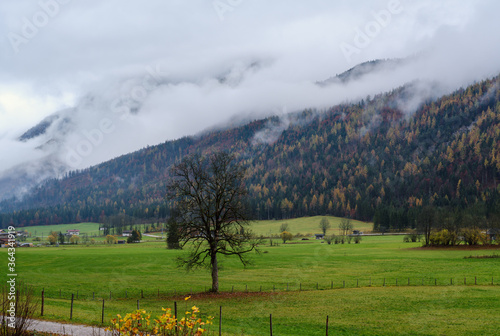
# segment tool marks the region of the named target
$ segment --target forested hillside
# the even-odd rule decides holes
[[[155,221],[169,215],[164,198],[169,166],[187,154],[195,152],[206,153],[214,149],[226,150],[236,154],[238,159],[248,167],[247,182],[255,218],[281,218],[327,214],[375,221],[376,228],[401,229],[414,226],[420,209],[428,205],[472,218],[496,222],[500,211],[500,199],[497,187],[500,167],[500,78],[495,77],[431,102],[426,102],[410,115],[404,105],[413,99],[414,92],[412,84],[358,103],[339,105],[324,111],[307,110],[297,114],[255,121],[240,127],[212,132],[198,137],[188,137],[147,148],[82,171],[71,172],[65,179],[48,181],[21,201],[5,201],[0,204],[2,226],[12,224],[19,226],[88,221],[103,221],[105,217],[122,214],[146,221]]]

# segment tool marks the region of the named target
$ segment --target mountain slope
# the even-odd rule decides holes
[[[500,169],[500,78],[495,77],[423,105],[410,117],[400,108],[413,99],[410,85],[356,104],[339,105],[322,112],[309,110],[294,114],[255,121],[240,127],[212,132],[196,138],[185,138],[146,148],[85,170],[70,173],[66,178],[47,182],[22,201],[0,203],[2,225],[13,223],[19,226],[35,224],[102,220],[106,216],[122,213],[145,220],[153,220],[167,216],[167,205],[164,199],[168,167],[187,154],[195,152],[207,153],[215,149],[232,151],[248,169],[248,186],[256,218],[280,218],[324,214],[330,214],[368,220],[382,221],[391,228],[398,229],[414,225],[416,210],[427,204],[455,209],[477,209],[485,216],[495,216],[498,211],[498,173]]]

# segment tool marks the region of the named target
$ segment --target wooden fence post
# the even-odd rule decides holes
[[[103,298],[102,305],[102,307],[101,320],[102,325],[104,322],[104,311],[105,305],[105,301]]]
[[[272,336],[273,332],[272,321],[272,314],[270,314],[270,336]]]
[[[140,301],[138,298],[137,303],[137,310],[141,309],[140,308]]]
[[[44,290],[42,290],[41,299],[41,316],[43,316],[44,312]]]
[[[177,303],[178,302],[174,301],[174,315],[176,319],[177,317]]]
[[[223,335],[222,334],[222,306],[220,306],[219,317],[219,336]]]
[[[72,319],[73,313],[73,308],[74,294],[72,294],[71,302],[70,315],[70,319]]]
[[[144,296],[143,291],[141,288],[141,297],[143,300]]]
[[[326,321],[326,336],[328,336],[329,319],[329,317],[327,314]]]

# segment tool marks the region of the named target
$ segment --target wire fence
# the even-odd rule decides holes
[[[481,276],[469,276],[467,277],[395,277],[379,278],[363,277],[339,281],[340,280],[332,280],[328,282],[295,282],[258,285],[253,284],[249,285],[240,285],[222,286],[219,292],[228,293],[239,293],[244,292],[248,293],[271,292],[292,292],[341,289],[346,288],[377,287],[404,286],[489,286],[500,285],[500,278]],[[207,285],[203,291],[193,289],[181,291],[162,288],[127,289],[104,291],[95,291],[77,290],[71,291],[59,289],[59,290],[40,288],[45,298],[70,300],[73,296],[73,300],[90,300],[141,299],[164,298],[171,298],[179,296],[186,296],[204,292],[209,292],[210,287]]]

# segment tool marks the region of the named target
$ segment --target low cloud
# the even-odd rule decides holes
[[[7,65],[0,70],[0,144],[0,173],[28,162],[44,167],[48,159],[58,167],[47,169],[53,174],[76,168],[84,168],[116,156],[168,140],[199,133],[214,126],[237,120],[250,120],[277,114],[284,105],[291,113],[312,107],[321,110],[339,103],[357,101],[410,83],[414,85],[413,98],[400,102],[399,108],[410,116],[422,102],[499,73],[500,43],[500,23],[495,16],[500,7],[495,1],[462,1],[459,6],[453,1],[400,1],[398,11],[382,29],[374,30],[369,43],[347,60],[341,48],[342,43],[353,43],[357,33],[376,21],[376,14],[389,8],[389,1],[367,1],[334,4],[316,0],[305,3],[280,0],[272,3],[263,0],[243,1],[223,13],[223,21],[211,2],[199,0],[174,4],[158,0],[141,3],[90,0],[83,2],[69,1],[15,54],[7,38],[0,42],[2,63]],[[0,4],[0,34],[22,33],[24,17],[31,19],[41,7],[35,2]],[[344,72],[358,63],[376,59],[410,59],[401,65],[382,69],[350,82],[319,86],[317,82]],[[59,111],[65,116],[48,128],[45,134],[20,143],[18,139],[26,131],[44,118]],[[254,137],[257,143],[273,142],[290,123],[284,115],[276,124],[270,124]],[[13,96],[30,103],[17,105]],[[38,169],[29,169],[33,176],[41,175]],[[377,120],[373,119],[370,127],[376,127]]]

